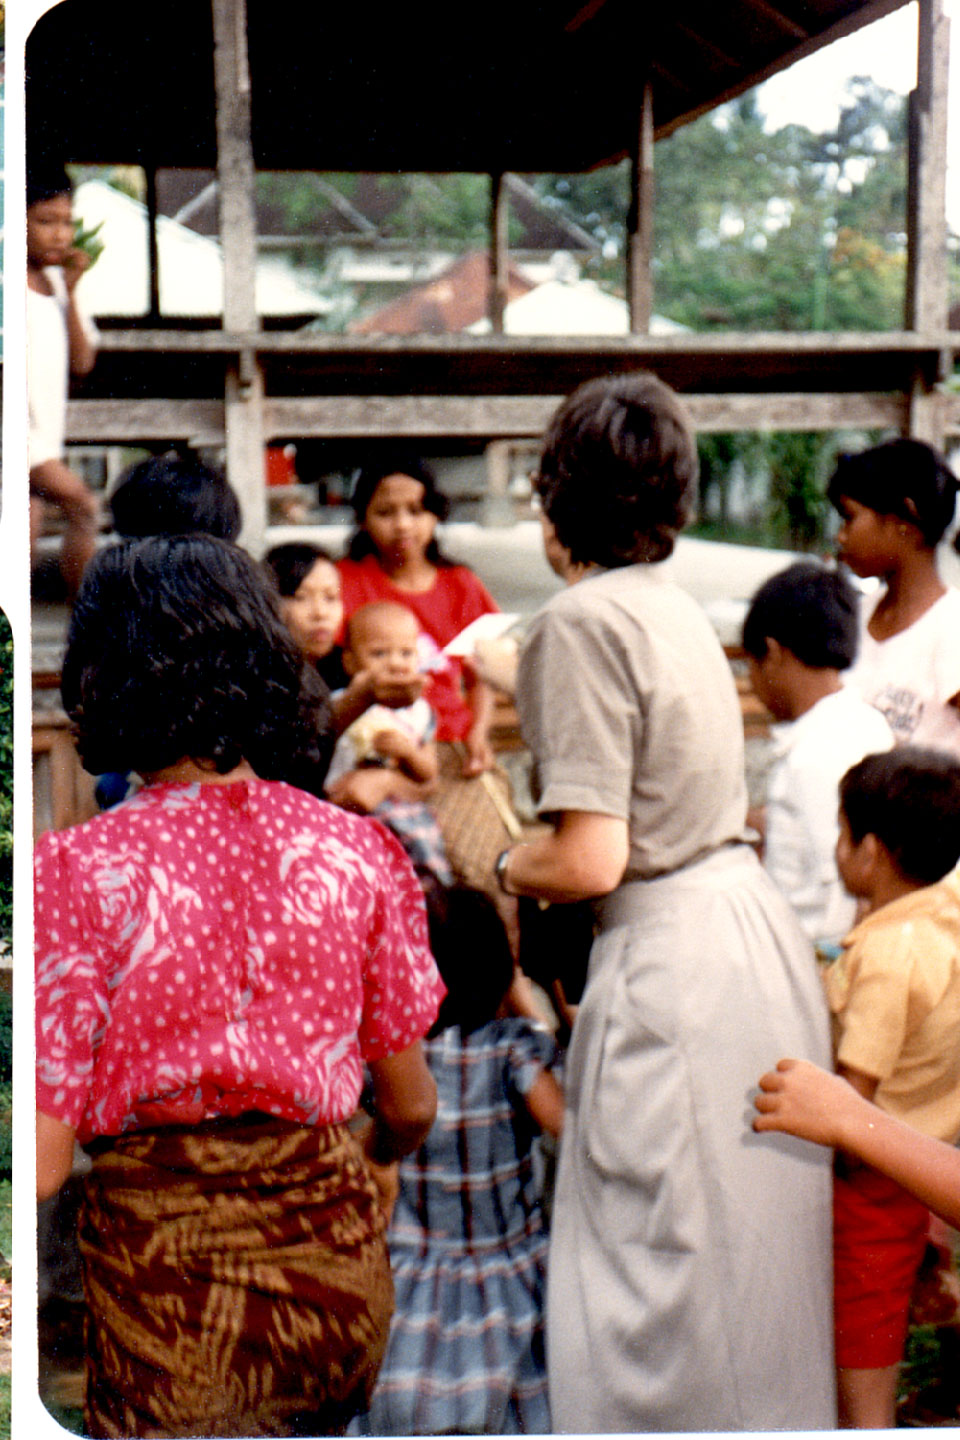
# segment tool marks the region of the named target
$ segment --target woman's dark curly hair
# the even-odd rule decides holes
[[[74,725],[81,758],[91,774],[120,770],[149,774],[187,757],[226,773],[245,759],[263,779],[290,779],[317,770],[329,721],[328,698],[321,681],[304,664],[279,614],[278,602],[253,560],[233,545],[209,536],[187,535],[123,541],[102,551],[88,567],[72,613],[62,677],[63,704]]]
[[[449,515],[449,499],[439,490],[435,474],[427,462],[414,451],[399,447],[388,451],[381,451],[361,468],[354,484],[350,499],[358,527],[349,540],[347,554],[350,559],[358,561],[377,553],[371,537],[364,528],[364,519],[375,492],[381,481],[392,475],[404,475],[417,481],[424,486],[423,504],[425,509],[436,516],[439,521],[444,521]],[[454,563],[442,553],[434,536],[426,550],[426,559],[440,568],[451,567]]]
[[[535,487],[561,544],[569,550],[572,561],[613,568],[663,560],[671,554],[676,536],[687,522],[698,469],[696,442],[682,406],[673,391],[649,372],[593,379],[580,386],[560,405],[547,430]]]
[[[827,496],[834,508],[841,509],[843,500],[850,499],[882,515],[893,516],[915,526],[920,532],[926,546],[935,547],[943,537],[954,517],[960,482],[942,455],[926,442],[899,437],[858,453],[841,455],[827,489]]]

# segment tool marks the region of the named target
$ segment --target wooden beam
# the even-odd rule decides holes
[[[653,310],[652,260],[653,246],[654,182],[654,136],[653,87],[648,75],[643,84],[640,109],[632,150],[631,185],[631,200],[628,218],[627,285],[630,331],[634,334],[648,334]]]
[[[924,441],[938,449],[943,449],[945,437],[945,414],[943,392],[927,385],[922,375],[918,374],[908,400],[907,421],[903,431],[908,437]]]
[[[762,83],[773,76],[787,69],[801,59],[904,6],[909,0],[869,0],[836,23],[798,43],[788,51],[778,55],[768,64],[678,115],[658,130],[656,139],[665,138],[676,130]]]
[[[226,474],[240,501],[243,523],[238,542],[253,553],[260,553],[267,522],[267,503],[265,477],[265,438],[263,428],[263,374],[253,352],[245,352],[227,374],[225,392],[225,428]]]
[[[919,0],[918,57],[917,87],[910,97],[910,141],[908,219],[907,327],[925,333],[946,329],[948,314],[946,196],[947,109],[949,73],[949,21],[943,12],[942,0]]]
[[[250,331],[258,328],[255,298],[256,226],[254,203],[255,171],[251,138],[251,89],[246,36],[246,0],[211,0],[213,15],[215,88],[216,92],[217,166],[220,236],[224,275],[224,330]]]
[[[158,238],[157,227],[158,222],[157,167],[151,160],[145,164],[148,229],[149,315],[149,319],[160,319],[160,280]]]
[[[95,444],[116,443],[127,444],[186,441],[196,445],[222,445],[225,441],[225,406],[223,401],[121,400],[77,400],[69,402],[67,414],[67,440],[77,444]]]
[[[563,397],[556,395],[451,396],[328,396],[305,398],[273,398],[263,401],[263,432],[266,439],[363,439],[387,436],[414,439],[537,439]],[[847,393],[693,394],[682,397],[696,429],[706,432],[759,429],[822,430],[849,428],[889,428],[906,431],[910,404],[905,394],[854,392]],[[187,440],[200,446],[226,443],[225,405],[217,401],[150,401],[74,400],[68,406],[67,439],[73,444],[138,443]],[[943,397],[944,417],[960,428],[960,397]]]
[[[221,246],[223,258],[224,292],[223,326],[225,330],[255,332],[259,327],[255,298],[256,263],[255,170],[251,134],[251,86],[248,57],[246,0],[212,0],[217,124],[217,168]],[[239,541],[256,552],[267,526],[262,425],[263,378],[254,351],[245,348],[227,370],[225,390],[226,474],[240,501],[244,521]]]
[[[508,298],[508,198],[503,171],[491,175],[490,244],[490,277],[488,310],[492,333],[499,334],[504,333],[504,316]]]

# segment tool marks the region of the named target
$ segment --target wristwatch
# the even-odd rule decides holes
[[[506,882],[506,872],[508,860],[511,852],[510,848],[506,848],[499,853],[494,866],[494,874],[500,888],[504,894],[511,895]]]

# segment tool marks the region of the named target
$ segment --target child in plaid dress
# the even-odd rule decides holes
[[[399,1193],[388,1236],[397,1302],[388,1345],[367,1419],[371,1435],[550,1433],[543,1318],[548,1240],[534,1171],[533,1145],[539,1129],[559,1136],[563,1117],[563,1092],[551,1069],[557,1054],[548,1030],[526,1018],[497,1018],[514,969],[504,928],[492,902],[481,893],[454,886],[431,900],[431,946],[449,993],[423,1047],[438,1089],[438,1119],[422,1147],[399,1166]]]

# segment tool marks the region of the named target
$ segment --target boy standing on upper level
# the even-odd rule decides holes
[[[67,397],[70,377],[87,375],[95,363],[97,335],[95,327],[80,311],[75,294],[78,281],[90,262],[74,245],[71,180],[61,167],[41,171],[34,169],[27,176],[27,329],[28,453],[30,497],[31,562],[32,566],[48,504],[58,508],[66,520],[58,567],[69,596],[76,592],[85,566],[95,552],[99,510],[96,496],[64,462]]]

